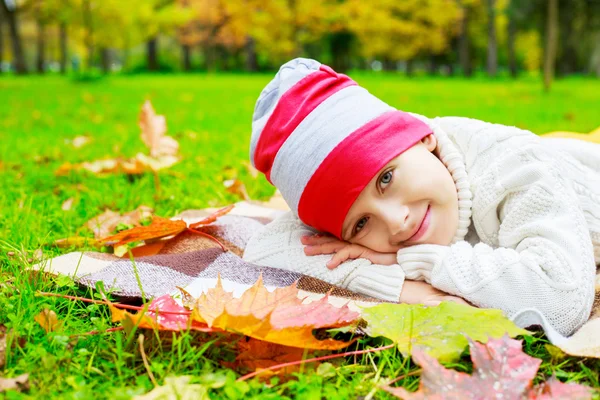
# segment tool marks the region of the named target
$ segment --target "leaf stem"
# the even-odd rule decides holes
[[[284,363],[276,365],[253,372],[245,375],[237,379],[236,381],[244,381],[262,373],[267,370],[271,370],[271,371],[283,368],[290,366],[312,362],[325,360],[344,357],[346,356],[363,354],[381,351],[392,348],[397,345],[393,342],[392,344],[385,346],[372,349],[353,351],[342,353],[324,356],[308,359],[301,360],[292,362]]]
[[[227,250],[223,244],[216,238],[213,236],[203,232],[190,227],[188,227],[187,230],[193,233],[198,234],[202,236],[206,237],[215,242],[220,246],[223,251],[223,252],[227,252]]]
[[[67,295],[55,293],[43,292],[36,292],[36,295],[46,297],[56,297],[68,299],[81,301],[89,303],[109,305],[117,308],[130,310],[141,311],[145,308],[144,307],[108,302],[110,301],[97,300],[81,297]],[[148,310],[146,311],[163,314],[178,315],[191,315],[190,311],[185,312],[169,311],[156,309],[152,310]]]

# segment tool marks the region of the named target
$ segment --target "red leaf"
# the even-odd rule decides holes
[[[591,393],[588,388],[580,385],[568,385],[550,381],[535,388],[531,388],[532,382],[542,361],[522,352],[521,341],[514,340],[505,335],[502,339],[490,339],[487,344],[482,344],[469,340],[470,344],[471,357],[474,365],[474,371],[472,375],[444,368],[436,359],[417,349],[413,353],[413,360],[422,367],[421,381],[418,392],[411,393],[402,388],[383,387],[383,389],[396,396],[405,399],[479,399],[496,398],[517,399],[524,398],[535,399],[550,398],[545,396],[560,394],[559,398],[580,399],[591,399]]]

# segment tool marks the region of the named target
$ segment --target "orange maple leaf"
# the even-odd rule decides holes
[[[124,245],[128,243],[152,239],[156,239],[179,234],[188,227],[184,220],[172,220],[158,216],[154,216],[150,225],[146,226],[139,226],[122,231],[114,235],[103,238],[100,241],[106,245],[110,245],[115,247]]]
[[[316,302],[302,305],[302,299],[298,298],[298,290],[295,284],[284,288],[277,288],[272,292],[268,292],[260,279],[238,299],[233,298],[231,293],[225,292],[220,284],[198,298],[192,316],[194,320],[205,323],[211,327],[240,333],[258,339],[287,346],[317,349],[338,349],[346,347],[349,343],[331,339],[317,340],[312,333],[313,329],[338,327],[351,324],[358,319],[359,314],[351,310],[346,306],[339,309],[328,302],[327,296]],[[301,318],[303,314],[307,316],[306,320]]]

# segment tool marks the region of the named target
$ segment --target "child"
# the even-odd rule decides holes
[[[594,297],[594,278],[600,258],[600,146],[566,139],[543,139],[528,131],[466,118],[448,117],[432,119],[394,109],[372,95],[349,78],[314,60],[298,58],[286,63],[258,97],[253,118],[250,157],[253,163],[281,192],[292,211],[275,220],[251,238],[243,258],[253,263],[297,271],[362,294],[392,301],[431,304],[463,298],[475,306],[502,309],[518,326],[542,325],[550,335],[570,335],[588,319]]]

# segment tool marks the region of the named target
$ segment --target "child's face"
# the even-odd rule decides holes
[[[433,152],[438,144],[435,136],[431,134],[384,166],[363,190],[350,209],[344,221],[342,233],[344,240],[361,245],[380,252],[395,252],[403,247],[416,244],[431,244],[450,245],[458,226],[458,205],[457,190],[451,174]]]

